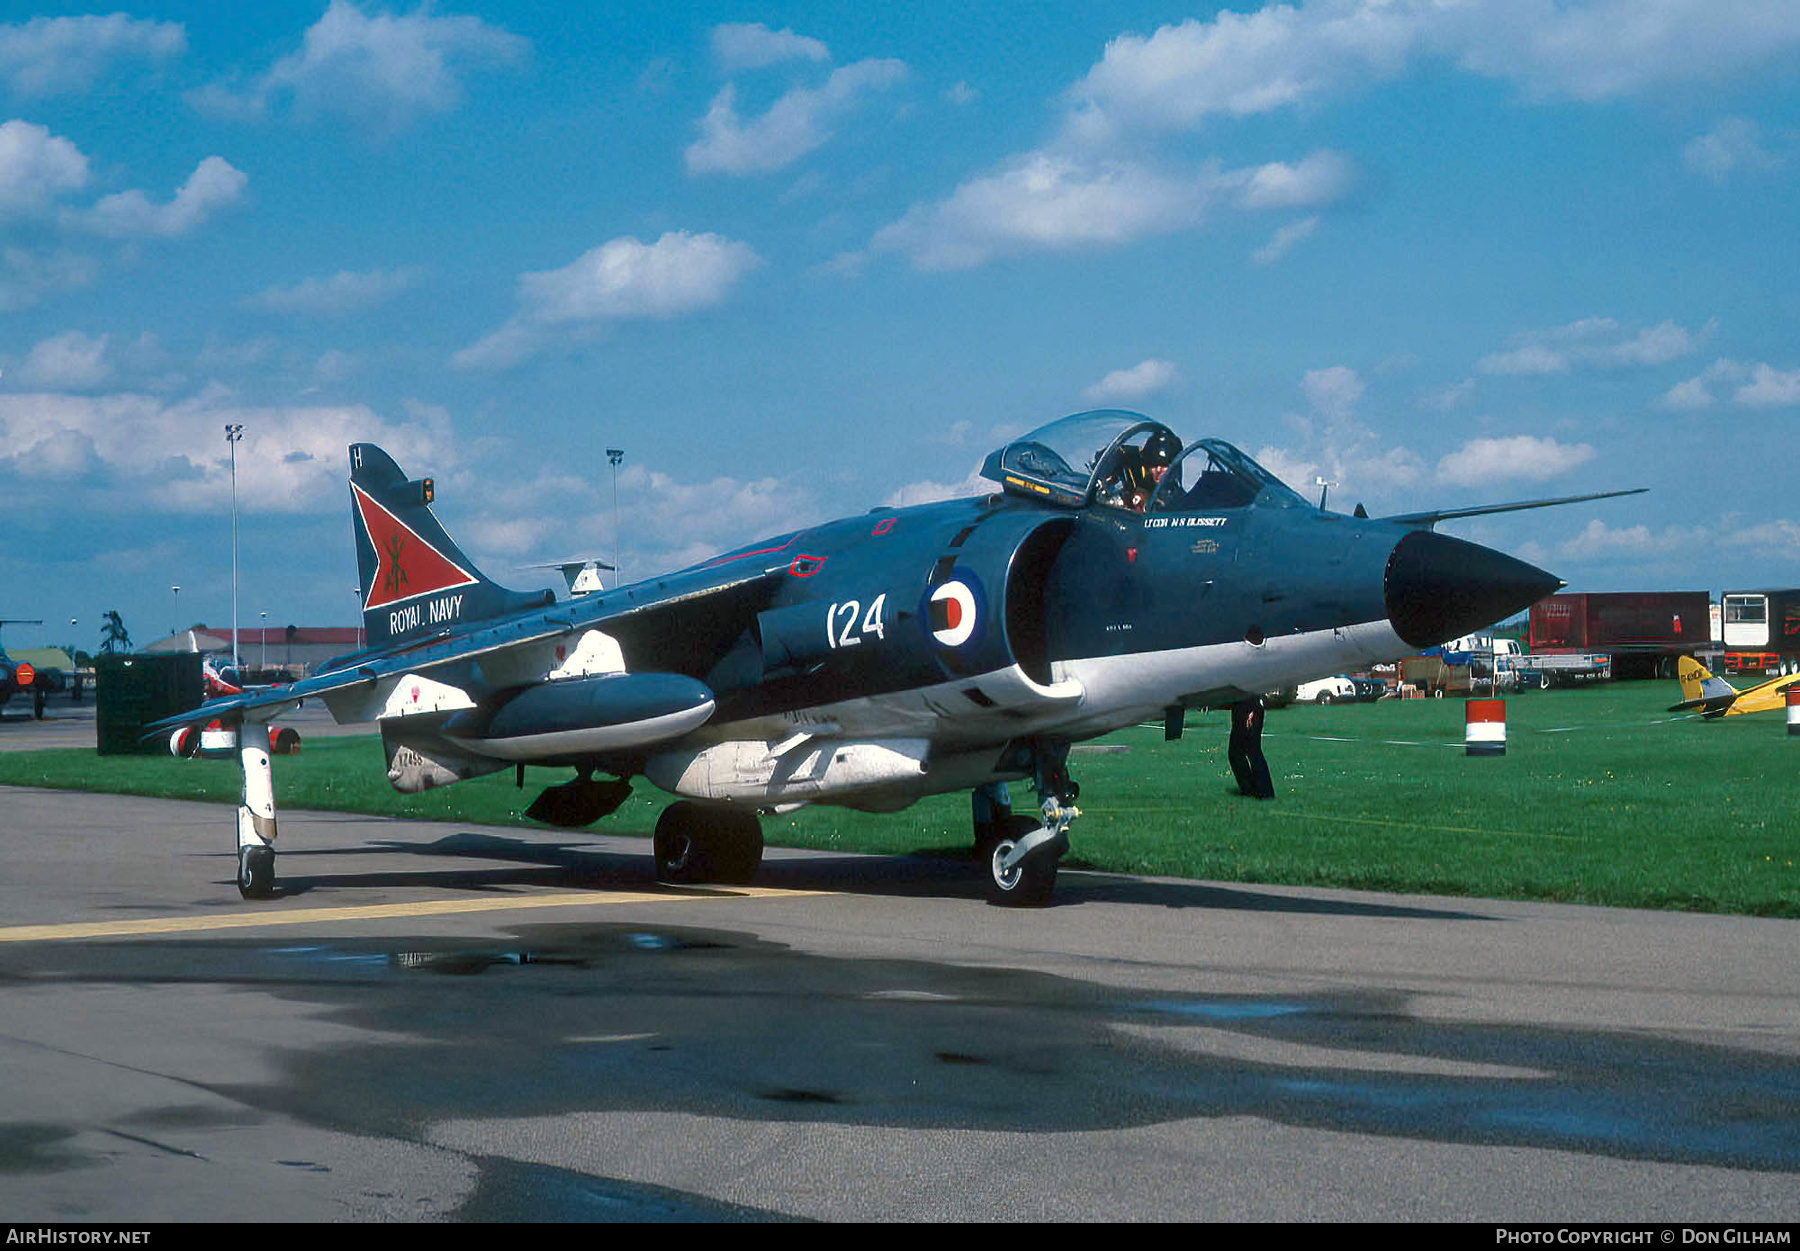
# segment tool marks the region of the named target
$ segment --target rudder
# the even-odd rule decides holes
[[[1706,717],[1713,718],[1724,715],[1738,698],[1738,692],[1729,682],[1713,675],[1702,665],[1691,657],[1683,656],[1678,661],[1677,678],[1682,694],[1681,701],[1670,707],[1669,711],[1688,711],[1698,707]]]

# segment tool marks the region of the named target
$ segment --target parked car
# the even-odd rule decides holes
[[[1299,702],[1308,702],[1324,704],[1355,701],[1358,696],[1357,688],[1349,677],[1337,675],[1299,684],[1295,698]]]
[[[1387,692],[1386,682],[1371,676],[1360,676],[1352,675],[1350,679],[1355,689],[1358,702],[1373,702],[1382,698]]]

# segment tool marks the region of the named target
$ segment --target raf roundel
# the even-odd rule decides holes
[[[945,646],[960,647],[974,636],[980,617],[976,593],[968,583],[959,578],[941,584],[932,591],[927,604],[928,621],[934,640]]]

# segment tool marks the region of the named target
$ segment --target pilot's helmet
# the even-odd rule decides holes
[[[1182,450],[1179,438],[1168,430],[1159,430],[1150,437],[1144,448],[1144,462],[1151,467],[1162,467],[1172,463]]]

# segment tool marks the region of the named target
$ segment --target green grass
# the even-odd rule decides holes
[[[1789,738],[1780,712],[1706,722],[1665,714],[1674,684],[1642,681],[1509,698],[1507,755],[1469,759],[1462,750],[1464,704],[1455,698],[1271,711],[1264,741],[1278,797],[1262,804],[1237,795],[1225,761],[1226,716],[1192,714],[1183,740],[1165,744],[1160,727],[1122,730],[1099,745],[1126,751],[1077,751],[1070,766],[1083,791],[1068,865],[1186,877],[1800,917],[1800,738]],[[278,805],[487,824],[517,824],[540,786],[567,779],[567,771],[530,769],[522,792],[507,772],[421,796],[396,795],[386,784],[378,739],[311,739],[299,756],[276,760]],[[239,772],[230,762],[118,757],[71,750],[0,754],[0,783],[236,802]],[[930,798],[899,814],[871,816],[833,808],[810,808],[764,821],[772,845],[870,852],[962,851],[969,838],[967,795]],[[595,831],[647,837],[667,797],[640,781],[636,795]],[[1033,804],[1028,786],[1014,785],[1015,809]]]

